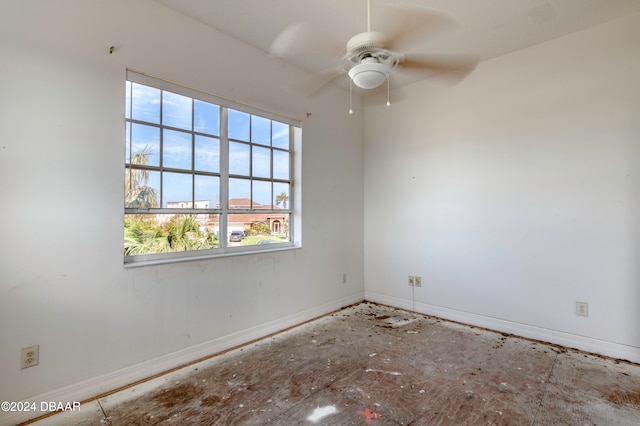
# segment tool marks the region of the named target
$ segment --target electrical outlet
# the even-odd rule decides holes
[[[21,370],[26,368],[35,366],[39,364],[39,344],[34,346],[29,347],[21,349]]]
[[[414,280],[415,284],[415,287],[421,287],[421,277],[417,276],[416,275]]]
[[[588,303],[584,302],[576,302],[576,315],[588,317],[589,315]]]
[[[415,277],[413,276],[409,276],[408,279],[408,285],[410,286],[414,286],[415,281]]]
[[[347,283],[347,275],[348,274],[344,273],[342,275],[342,282],[343,284]]]

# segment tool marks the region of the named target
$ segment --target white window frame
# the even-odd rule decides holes
[[[302,244],[301,231],[301,145],[302,130],[300,121],[187,87],[139,72],[127,69],[126,78],[127,82],[137,83],[220,106],[220,190],[219,194],[220,202],[219,208],[199,209],[186,209],[156,208],[143,209],[137,208],[127,208],[123,201],[124,214],[219,214],[218,248],[202,250],[182,251],[128,256],[124,256],[124,267],[138,266],[221,257],[233,255],[242,255],[300,248]],[[279,210],[261,209],[243,209],[229,208],[229,139],[227,133],[227,114],[230,109],[272,120],[289,125],[289,150],[290,154],[288,208]],[[280,243],[258,245],[228,246],[228,216],[235,214],[258,214],[275,212],[289,215],[288,229],[289,241]],[[125,125],[137,121],[125,117]],[[274,177],[263,180],[274,182]],[[126,172],[126,161],[122,161]]]

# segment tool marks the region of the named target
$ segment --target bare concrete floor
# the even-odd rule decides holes
[[[370,303],[362,303],[304,325],[83,405],[81,412],[58,414],[34,423],[38,426],[63,425],[153,425],[157,424],[210,425],[385,425],[640,425],[640,366],[458,324]]]

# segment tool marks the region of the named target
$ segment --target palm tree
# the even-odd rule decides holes
[[[125,255],[135,255],[181,251],[185,251],[209,249],[218,247],[218,239],[202,230],[195,215],[176,215],[163,224],[158,224],[155,218],[151,215],[125,215],[124,251]]]
[[[284,191],[282,192],[276,196],[275,201],[277,206],[279,206],[282,202],[283,208],[284,209],[288,208],[287,207],[288,195]]]
[[[282,203],[284,209],[288,208],[287,207],[287,203],[289,198],[286,192],[282,191],[284,192],[282,192],[276,196],[275,201],[277,206],[278,206]],[[283,222],[284,234],[288,236],[288,222],[286,218],[284,224]]]
[[[126,171],[126,207],[133,208],[153,208],[158,207],[158,190],[148,186],[149,180],[149,171],[144,169],[129,167]],[[131,165],[148,165],[148,158],[151,153],[151,148],[147,145],[141,150],[135,153],[131,159]]]
[[[124,254],[128,256],[168,251],[160,249],[162,238],[162,234],[155,219],[152,215],[125,215],[124,222]]]
[[[164,226],[165,237],[169,247],[168,251],[187,251],[212,248],[211,242],[208,238],[209,235],[202,231],[199,223],[195,215],[175,215]]]

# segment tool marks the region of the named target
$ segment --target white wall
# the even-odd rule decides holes
[[[362,115],[348,116],[348,94],[343,90],[329,90],[311,101],[290,95],[279,87],[305,75],[296,69],[149,0],[48,1],[18,0],[4,3],[0,21],[0,132],[0,197],[3,201],[0,273],[0,401],[16,401],[43,395],[56,402],[63,395],[73,400],[89,397],[143,376],[309,319],[363,298],[363,158]],[[125,269],[123,263],[124,80],[126,67],[303,120],[303,249],[282,252]],[[40,366],[20,371],[20,348],[40,344]],[[347,284],[342,284],[342,274],[347,273]]]
[[[367,299],[382,302],[440,316],[640,362],[640,137],[640,14],[629,17],[481,63],[474,73],[455,87],[442,87],[426,81],[410,87],[411,97],[389,108],[372,105],[365,107],[365,278]],[[589,318],[575,315],[575,301],[589,302]],[[422,288],[412,288],[407,285],[407,275],[422,276]]]

